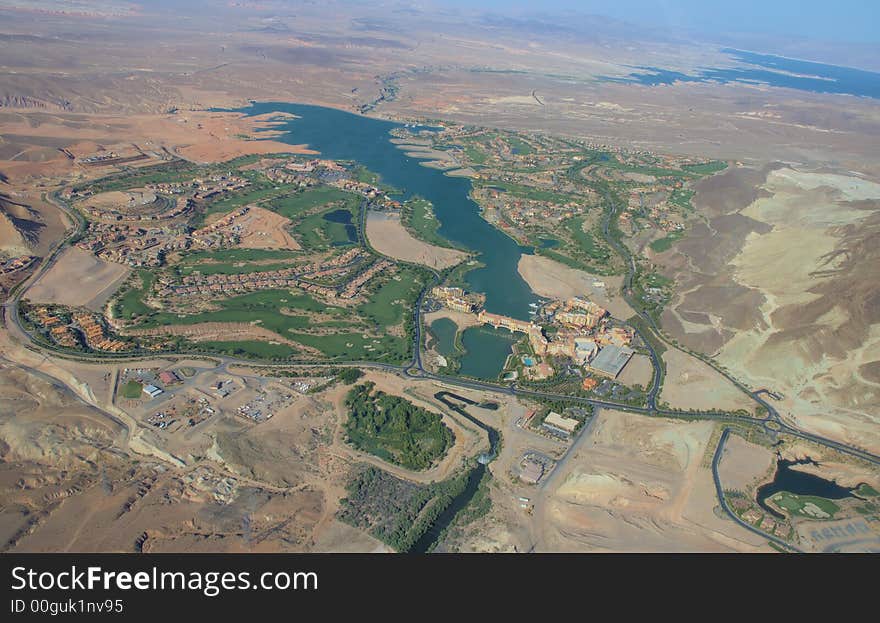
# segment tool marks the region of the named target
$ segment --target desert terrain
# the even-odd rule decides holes
[[[667,369],[667,376],[660,397],[674,409],[695,409],[702,410],[714,408],[735,411],[742,409],[753,411],[756,405],[751,398],[707,364],[676,349],[668,349],[662,356]]]
[[[306,549],[324,504],[320,493],[307,489],[280,490],[242,482],[207,466],[180,472],[153,458],[132,462],[125,429],[115,418],[88,405],[36,375],[4,366],[2,371],[3,395],[2,419],[3,455],[3,551],[269,551]],[[251,516],[250,528],[242,532],[241,513]]]
[[[755,389],[767,387],[784,395],[781,412],[804,427],[876,451],[880,442],[875,414],[878,401],[877,386],[869,371],[877,351],[877,311],[873,303],[878,265],[873,245],[880,185],[855,174],[811,172],[776,164],[761,169],[737,168],[701,182],[695,199],[707,215],[707,225],[695,228],[677,247],[657,259],[678,284],[677,297],[663,314],[664,327],[686,346],[715,357],[718,362]]]
[[[769,449],[750,442],[739,436],[731,436],[719,464],[719,474],[723,475],[725,484],[732,489],[746,491],[771,479],[775,466],[773,453]]]
[[[626,367],[621,374],[619,378],[622,383],[626,385],[639,385],[643,387],[648,387],[652,381],[653,367],[650,359],[647,355],[635,354],[630,360]]]
[[[242,229],[241,240],[238,246],[241,248],[268,249],[299,250],[300,246],[287,230],[291,220],[270,211],[256,206],[250,208],[248,212],[239,222]]]
[[[83,383],[81,390],[91,400],[108,408],[108,412],[79,398],[41,371],[27,371],[3,362],[0,374],[4,397],[0,409],[0,435],[3,463],[2,550],[7,551],[254,551],[382,551],[381,544],[333,519],[347,469],[360,458],[333,446],[339,416],[332,410],[346,388],[298,400],[262,427],[251,426],[230,416],[177,439],[165,439],[135,423],[141,408],[112,405],[112,373],[105,367],[66,363]],[[148,450],[151,443],[163,445],[185,461],[174,461]],[[159,366],[170,370],[174,361],[141,361],[143,367]],[[204,362],[179,361],[185,366],[196,366],[210,376],[212,368]],[[457,450],[446,461],[460,461]],[[132,428],[142,430],[135,439]],[[469,436],[459,430],[462,442]]]
[[[591,429],[589,439],[574,449],[554,479],[547,483],[545,507],[536,506],[535,521],[539,536],[538,546],[544,551],[588,550],[593,551],[758,551],[762,549],[761,539],[729,524],[729,520],[716,515],[706,496],[713,486],[711,472],[702,462],[712,431],[712,424],[652,420],[639,416],[602,409]]]
[[[34,302],[54,303],[87,307],[97,312],[118,287],[130,275],[130,268],[121,265],[103,261],[90,253],[76,247],[70,247],[59,256],[54,265],[34,283],[29,292],[29,296]]]

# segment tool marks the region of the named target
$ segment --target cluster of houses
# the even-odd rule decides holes
[[[236,243],[241,229],[237,226],[236,221],[246,215],[250,211],[249,207],[245,206],[233,211],[209,225],[203,227],[192,232],[191,237],[194,243],[207,248],[221,246],[225,243]]]
[[[61,347],[76,348],[81,346],[80,335],[87,348],[108,352],[121,352],[130,348],[130,344],[107,336],[105,328],[96,314],[83,311],[77,311],[72,314],[70,323],[45,307],[38,307],[29,314],[31,321],[47,332],[50,338]]]
[[[157,221],[173,219],[187,214],[191,211],[192,203],[189,199],[182,197],[177,198],[165,212],[151,211],[147,207],[153,204],[159,208],[165,203],[158,201],[155,194],[136,202],[132,194],[129,203],[124,206],[124,210],[113,208],[108,209],[97,206],[87,206],[81,209],[93,219],[119,221]]]
[[[488,189],[484,202],[490,208],[497,209],[503,215],[504,219],[518,227],[530,227],[550,221],[560,222],[583,213],[585,205],[590,205],[593,201],[593,191],[589,189],[578,191],[579,201],[572,201],[561,203],[556,201],[538,200],[515,196],[493,189]]]
[[[183,231],[183,227],[145,227],[120,223],[89,222],[85,238],[76,243],[78,247],[91,252],[104,260],[136,267],[155,267],[163,265],[165,255],[170,252],[187,250],[192,248],[207,249],[215,249],[237,244],[239,233],[236,221],[250,211],[246,206],[227,215],[218,221],[188,234]]]
[[[77,312],[73,314],[73,320],[79,327],[85,338],[86,345],[91,349],[109,352],[120,352],[130,348],[127,343],[107,337],[104,326],[99,322],[93,314],[82,312]]]
[[[58,316],[49,312],[46,308],[37,308],[32,318],[38,325],[47,330],[51,338],[54,342],[62,347],[73,348],[79,345],[76,335],[68,324]]]
[[[9,274],[29,267],[38,259],[36,256],[24,255],[4,260],[0,259],[0,274]]]
[[[182,284],[165,284],[156,292],[159,297],[241,293],[265,289],[291,287],[304,285],[300,278],[308,276],[313,277],[343,274],[351,269],[347,267],[325,269],[315,273],[308,274],[301,268],[291,268],[251,273],[231,274],[227,275],[221,274],[204,276],[200,275],[190,275],[183,278]],[[336,288],[329,286],[320,286],[327,289],[327,294],[336,293]]]
[[[283,269],[250,273],[203,275],[196,273],[183,277],[180,284],[161,281],[160,286],[156,293],[159,297],[228,294],[275,288],[296,287],[330,298],[336,298],[341,292],[356,291],[369,277],[360,281],[363,273],[350,283],[343,286],[312,283],[305,279],[312,280],[329,277],[341,277],[359,268],[365,258],[364,252],[358,247],[329,260]]]
[[[670,204],[668,200],[669,191],[666,186],[655,185],[649,187],[634,189],[630,192],[626,209],[619,215],[619,225],[624,233],[631,235],[637,230],[634,220],[640,216],[648,217],[661,230],[667,233],[682,231],[685,227],[684,220],[678,209]],[[658,201],[652,200],[651,197],[662,197],[665,199]],[[681,182],[677,182],[675,187],[681,187]],[[650,198],[647,202],[646,197]]]
[[[347,299],[354,298],[359,292],[361,287],[369,281],[372,277],[381,272],[392,267],[393,263],[386,259],[382,259],[371,266],[366,270],[360,273],[351,281],[342,288],[339,294],[340,298]]]
[[[102,223],[93,221],[89,223],[85,238],[76,243],[77,247],[86,250],[107,261],[138,267],[154,267],[163,265],[165,254],[171,251],[185,250],[192,246],[190,238],[184,234],[176,233],[164,227],[146,228],[134,225]]]
[[[146,185],[147,187],[158,192],[173,194],[193,193],[193,199],[200,200],[210,199],[222,194],[242,189],[251,184],[247,179],[228,174],[218,174],[205,178],[196,178],[188,182],[168,183],[164,182]]]

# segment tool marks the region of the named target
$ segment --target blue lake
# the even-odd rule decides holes
[[[814,474],[794,469],[791,467],[801,464],[818,464],[809,458],[798,460],[790,460],[778,459],[776,472],[773,481],[760,486],[756,493],[756,499],[759,505],[775,517],[782,519],[782,515],[767,504],[767,500],[771,498],[778,493],[784,491],[798,495],[807,495],[820,497],[832,500],[837,500],[853,496],[854,488],[843,487],[832,480],[826,480]]]
[[[439,318],[430,325],[430,330],[437,342],[435,347],[438,352],[445,357],[449,357],[455,354],[455,338],[458,328],[455,322],[447,318]]]
[[[655,67],[637,66],[635,71],[625,78],[604,77],[607,81],[637,83],[649,86],[666,85],[677,82],[706,83],[710,82],[727,83],[753,83],[819,93],[845,94],[880,99],[880,73],[846,67],[732,49],[722,50],[744,66],[732,68],[702,68],[692,75]]]
[[[521,334],[514,334],[504,329],[494,329],[490,327],[471,327],[461,333],[461,343],[467,354],[462,358],[460,372],[464,375],[494,381],[498,379],[513,344],[517,341]]]

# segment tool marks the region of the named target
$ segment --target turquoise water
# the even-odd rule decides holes
[[[523,357],[523,362],[526,366],[530,367],[535,365],[535,360],[531,357]]]
[[[511,351],[511,347],[519,338],[505,329],[495,329],[487,327],[472,327],[464,331],[461,337],[462,345],[468,354],[462,360],[462,364],[460,370],[461,374],[487,380],[497,380],[503,368],[506,359]]]
[[[439,233],[447,239],[479,254],[477,259],[486,266],[467,272],[466,279],[469,289],[486,294],[486,311],[525,320],[529,318],[529,303],[538,301],[516,269],[523,250],[516,242],[480,218],[478,205],[470,199],[471,182],[465,178],[446,176],[439,170],[421,166],[419,160],[408,156],[389,141],[389,130],[402,124],[375,119],[328,108],[298,104],[280,103],[256,103],[240,111],[250,115],[259,115],[276,112],[290,113],[300,118],[286,120],[271,129],[288,132],[275,139],[291,144],[305,143],[329,159],[357,161],[380,176],[385,184],[401,189],[403,199],[418,195],[429,200],[440,223]]]
[[[677,82],[757,83],[818,93],[846,94],[880,99],[880,73],[861,70],[853,68],[730,49],[722,50],[744,66],[732,68],[703,68],[693,75],[655,67],[639,67],[626,78],[605,78],[610,81],[633,82],[649,86],[665,85]]]

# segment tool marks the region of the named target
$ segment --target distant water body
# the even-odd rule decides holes
[[[725,84],[731,83],[762,84],[817,93],[843,94],[880,99],[880,73],[840,66],[730,49],[723,49],[731,57],[748,66],[732,68],[703,68],[693,75],[654,67],[636,67],[637,71],[624,78],[604,77],[607,81],[642,84],[649,86],[668,85],[676,82],[707,83],[713,82]]]
[[[296,118],[285,119],[270,129],[284,133],[274,139],[293,144],[305,143],[330,159],[356,161],[379,175],[384,183],[401,190],[400,200],[419,195],[432,202],[436,216],[440,223],[439,233],[451,241],[477,253],[481,266],[469,271],[465,278],[471,290],[486,294],[486,310],[524,320],[529,318],[529,304],[539,300],[517,271],[520,255],[531,250],[523,247],[482,218],[479,207],[470,197],[471,183],[467,178],[446,176],[442,170],[422,166],[422,160],[409,156],[390,141],[390,131],[401,124],[324,107],[289,103],[268,102],[254,104],[240,111],[250,116],[271,113],[291,113]]]

